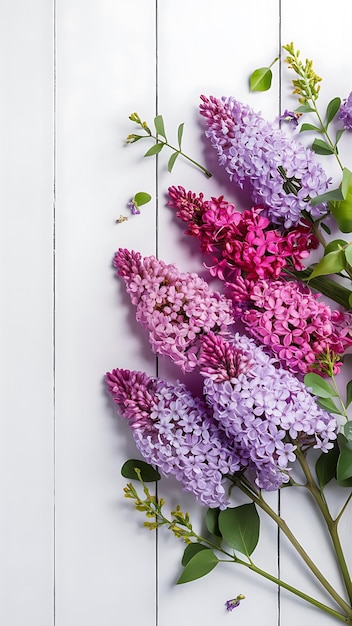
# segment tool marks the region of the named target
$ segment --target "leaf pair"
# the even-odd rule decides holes
[[[217,509],[209,509],[206,515],[206,524],[209,531],[216,537],[221,537],[224,542],[232,548],[249,558],[258,543],[260,526],[259,516],[253,503],[251,503],[220,511]],[[214,551],[206,545],[199,543],[192,543],[185,548],[182,563],[184,570],[177,582],[179,584],[192,581],[204,576],[214,569],[219,562],[219,560]]]
[[[177,158],[182,150],[182,140],[184,127],[184,123],[181,123],[178,127],[177,135],[178,143],[178,149],[173,148],[168,142],[167,139],[163,117],[162,115],[157,115],[154,119],[154,124],[157,136],[161,136],[165,141],[161,141],[157,138],[157,143],[148,150],[144,155],[146,157],[156,155],[160,153],[164,146],[167,146],[174,150],[170,157],[168,161],[168,171],[171,173]]]

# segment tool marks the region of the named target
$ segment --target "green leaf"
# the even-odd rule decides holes
[[[314,109],[307,104],[303,105],[301,105],[295,109],[295,112],[300,113],[305,113],[314,112]]]
[[[178,145],[180,150],[181,150],[182,140],[184,128],[184,123],[181,123],[178,128],[178,134],[177,132],[178,138]]]
[[[307,373],[304,378],[304,384],[313,391],[312,393],[320,398],[338,397],[338,394],[333,388],[329,382],[317,374],[315,373]]]
[[[324,251],[324,255],[337,250],[341,250],[344,246],[348,245],[346,241],[341,239],[335,239],[337,240],[330,241],[326,246]]]
[[[346,233],[352,232],[352,196],[347,199],[331,203],[331,211],[341,232]]]
[[[184,568],[194,556],[199,552],[203,550],[207,550],[208,548],[202,544],[198,543],[191,543],[189,544],[188,544],[184,551],[184,553],[182,559],[182,564]]]
[[[140,192],[136,193],[133,199],[137,206],[143,206],[143,205],[148,203],[151,199],[151,195],[145,192]]]
[[[308,131],[312,131],[313,130],[317,132],[322,132],[322,130],[316,126],[309,123],[303,123],[300,128],[300,132]]]
[[[352,179],[352,172],[347,168],[343,168],[343,173],[342,178],[341,187],[343,198],[344,199],[346,199],[351,185]]]
[[[344,168],[343,171],[342,181],[341,185],[342,199],[336,199],[337,201],[331,203],[331,210],[339,228],[343,232],[352,232],[352,173],[348,168]]]
[[[168,171],[171,173],[176,160],[179,155],[179,152],[174,152],[170,157],[168,161]]]
[[[324,222],[320,222],[322,223],[320,224],[322,229],[329,235],[331,235],[331,230]]]
[[[347,445],[344,445],[341,450],[337,465],[337,470],[336,474],[338,482],[347,480],[352,478],[352,449],[348,446],[348,442]]]
[[[123,464],[121,471],[122,476],[128,479],[138,480],[138,476],[135,471],[135,468],[139,469],[141,473],[141,477],[144,482],[154,482],[160,480],[161,477],[158,471],[152,467],[152,466],[141,460],[130,459]]]
[[[339,129],[338,131],[337,129],[335,140],[335,147],[336,147],[341,138],[345,131],[345,129]]]
[[[154,124],[156,131],[157,134],[160,135],[167,141],[167,136],[166,138],[164,123],[163,116],[161,115],[157,115],[154,119]]]
[[[330,155],[334,153],[334,150],[324,141],[320,139],[315,139],[311,147],[313,151],[317,154],[322,155]]]
[[[339,201],[343,200],[343,195],[342,191],[340,187],[339,187],[335,189],[320,195],[314,197],[314,198],[310,199],[310,203],[313,207],[314,206],[321,203],[328,202]]]
[[[347,385],[346,390],[346,408],[349,406],[352,401],[352,380],[350,380]]]
[[[352,421],[349,421],[345,423],[344,428],[344,434],[346,438],[349,442],[352,442]]]
[[[345,254],[343,250],[337,250],[328,253],[327,255],[323,256],[314,268],[309,278],[309,280],[317,276],[328,275],[337,273],[341,271],[345,268],[346,263],[345,258]]]
[[[159,153],[160,153],[165,144],[163,142],[159,142],[152,146],[144,155],[146,157],[158,154]]]
[[[209,549],[205,549],[197,552],[186,565],[184,570],[177,582],[177,584],[182,584],[197,579],[206,575],[215,568],[219,561],[213,551]]]
[[[322,453],[319,457],[316,463],[315,467],[318,480],[321,490],[336,476],[336,469],[339,456],[340,453],[337,444],[333,448],[326,453]]]
[[[222,536],[219,528],[218,520],[220,511],[220,509],[216,508],[209,508],[207,511],[205,518],[205,523],[207,528],[210,533],[217,537],[221,537]]]
[[[270,89],[272,82],[272,70],[268,67],[262,67],[254,70],[250,77],[250,91],[266,91]]]
[[[349,307],[352,308],[352,293],[351,293],[348,299]]]
[[[330,101],[327,107],[326,114],[325,122],[326,126],[327,127],[334,118],[336,115],[340,107],[341,101],[341,100],[338,96]]]
[[[219,513],[219,529],[225,541],[233,548],[249,557],[256,547],[259,538],[260,522],[258,513],[254,504],[250,503],[233,508],[229,508]]]
[[[341,411],[330,397],[326,397],[328,398],[320,398],[317,400],[317,404],[329,412],[340,415],[344,415]]]
[[[345,257],[347,262],[351,267],[352,265],[352,243],[350,243],[345,249]]]

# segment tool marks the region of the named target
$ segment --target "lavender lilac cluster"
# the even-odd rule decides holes
[[[337,424],[335,418],[319,407],[303,383],[286,371],[277,367],[277,363],[267,355],[247,337],[236,334],[230,342],[223,338],[210,333],[203,341],[203,350],[201,358],[201,373],[205,376],[204,395],[213,412],[213,416],[237,449],[241,466],[255,471],[255,481],[259,488],[273,491],[289,480],[289,464],[295,460],[296,444],[302,449],[313,447],[326,452],[331,448],[336,437]]]
[[[313,207],[308,201],[327,191],[329,181],[320,164],[316,162],[312,151],[289,137],[280,129],[271,124],[249,107],[231,97],[220,98],[201,96],[200,113],[205,119],[208,128],[206,135],[218,153],[219,163],[224,166],[233,181],[242,188],[247,181],[250,185],[253,201],[266,207],[266,212],[271,221],[276,224],[283,224],[286,229],[299,223],[303,211],[310,213],[314,219],[326,213],[326,205],[320,203]]]
[[[193,493],[200,503],[209,507],[224,509],[229,504],[224,486],[226,474],[236,472],[240,467],[238,458],[228,441],[224,432],[211,417],[208,409],[202,400],[193,397],[183,384],[179,383],[173,385],[156,378],[151,378],[141,372],[120,369],[116,369],[106,375],[106,381],[110,392],[123,415],[129,422],[137,448],[148,462],[158,467],[165,476],[173,475],[182,483],[184,490]]]

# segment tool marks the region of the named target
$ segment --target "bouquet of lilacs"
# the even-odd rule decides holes
[[[352,294],[350,283],[352,272],[352,244],[341,238],[324,240],[333,227],[343,233],[352,232],[352,173],[341,164],[337,146],[345,130],[352,130],[352,94],[343,102],[337,97],[329,103],[324,118],[317,108],[320,80],[308,59],[304,64],[292,44],[285,46],[287,64],[295,73],[293,84],[300,103],[296,110],[283,112],[280,122],[270,123],[249,107],[231,97],[201,96],[200,113],[205,123],[205,134],[234,186],[250,192],[253,204],[240,213],[224,196],[207,198],[181,186],[168,188],[168,205],[186,225],[186,234],[198,239],[210,275],[224,285],[220,293],[196,273],[185,272],[152,256],[144,257],[137,251],[119,248],[113,262],[136,310],[136,320],[148,331],[152,352],[175,362],[186,382],[171,383],[143,372],[118,368],[106,374],[106,384],[121,415],[128,420],[137,449],[145,460],[128,460],[122,468],[123,476],[140,482],[127,484],[124,492],[147,517],[146,526],[151,529],[165,526],[186,543],[179,584],[202,577],[216,567],[221,559],[244,566],[347,624],[352,622],[352,583],[339,533],[339,523],[352,497],[352,425],[347,412],[352,396],[352,380],[343,391],[335,378],[346,364],[346,352],[352,345]],[[299,484],[308,490],[325,524],[345,588],[343,596],[334,589],[277,512],[268,504],[264,493]],[[259,538],[260,522],[258,509],[267,514],[283,533],[331,599],[326,604],[257,566],[252,557]],[[146,484],[162,476],[173,476],[205,509],[206,534],[201,537],[179,505],[167,515],[164,500],[153,495]],[[157,155],[165,146],[173,149],[168,164],[170,172],[180,155],[199,165],[182,152],[183,124],[178,127],[178,148],[168,144],[162,115],[154,118],[155,135],[136,113],[130,117],[145,133],[129,135],[130,144],[144,138],[156,140],[145,156]],[[335,155],[341,168],[341,180],[335,189],[315,155]],[[324,489],[332,481],[347,494],[337,516],[332,516]],[[309,149],[281,129],[285,121],[318,135]],[[260,68],[250,79],[264,91],[271,68]],[[130,202],[133,214],[151,197],[140,192]],[[234,507],[231,496],[235,487],[247,496],[247,503]],[[199,393],[195,394],[186,387],[189,374],[199,377]],[[226,601],[228,611],[239,605],[243,595]],[[317,262],[309,263],[310,252],[320,256]],[[321,298],[322,293],[334,303],[331,307]],[[297,482],[296,468],[304,481]],[[208,169],[199,166],[208,177]]]

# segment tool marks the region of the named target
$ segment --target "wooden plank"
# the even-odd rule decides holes
[[[0,526],[0,622],[9,626],[28,624],[47,626],[53,623],[53,401],[53,283],[52,279],[53,235],[53,5],[43,0],[36,0],[29,4],[21,0],[15,0],[1,8],[0,33],[0,76],[2,95],[0,102],[0,189],[2,224],[0,231],[0,274],[1,296],[0,319],[0,497],[1,503]]]
[[[56,385],[57,405],[56,430],[56,527],[57,531],[56,626],[96,625],[107,626],[121,621],[153,624],[155,611],[155,536],[138,533],[142,520],[135,516],[132,505],[124,500],[122,490],[126,481],[119,474],[124,459],[137,454],[127,425],[118,416],[102,382],[105,372],[117,367],[155,371],[155,359],[148,349],[146,337],[134,321],[134,313],[123,288],[112,267],[113,256],[118,247],[139,249],[144,255],[155,252],[155,162],[141,159],[148,146],[124,146],[125,137],[136,129],[127,117],[135,110],[152,119],[155,108],[155,23],[154,4],[142,2],[118,3],[107,0],[91,3],[80,0],[60,0],[57,7],[57,92],[57,253]],[[127,203],[136,191],[149,191],[154,199],[139,216],[130,217],[127,222],[115,224],[120,214],[128,216]]]

